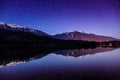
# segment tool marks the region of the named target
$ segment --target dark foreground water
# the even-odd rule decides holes
[[[38,57],[38,59],[31,58],[28,60],[23,60],[11,61],[7,63],[5,61],[0,64],[0,80],[120,80],[120,50],[118,47],[117,49],[113,48],[97,48],[95,49],[90,49],[86,50],[82,49],[80,50],[76,49],[72,50],[64,50],[58,51],[51,53],[45,55],[41,57]],[[28,52],[27,54],[29,54]]]

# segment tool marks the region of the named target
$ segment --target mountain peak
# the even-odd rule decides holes
[[[5,23],[4,22],[0,22],[0,25],[4,25]]]
[[[49,35],[41,31],[30,28],[23,26],[15,24],[9,24],[2,22],[0,22],[0,29],[4,30],[8,30],[17,32],[18,31],[29,32],[39,36],[49,36]]]
[[[22,28],[24,27],[16,24],[6,24],[9,26],[13,28]]]
[[[84,31],[80,30],[75,30],[72,32],[84,33],[86,33]]]
[[[103,36],[90,33],[85,33],[84,31],[80,31],[77,30],[70,32],[67,32],[59,34],[54,35],[54,37],[58,39],[71,40],[82,40],[91,41],[95,41],[99,42],[106,41],[116,40],[118,39],[107,36]]]
[[[86,33],[84,31],[80,30],[72,30],[74,31],[64,32],[67,33]]]
[[[15,24],[8,24],[4,22],[0,22],[0,25],[7,25],[8,27],[15,28],[25,28],[25,26],[23,26]]]

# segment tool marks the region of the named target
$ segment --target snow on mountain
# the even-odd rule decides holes
[[[54,38],[68,40],[83,40],[92,41],[96,41],[100,42],[104,41],[117,40],[117,39],[107,36],[96,35],[91,33],[91,34],[83,32],[84,31],[78,31],[76,30],[72,32],[67,32],[59,34],[54,35]]]
[[[107,36],[96,35],[91,33],[87,33],[83,31],[79,30],[75,30],[70,32],[66,32],[59,34],[53,35],[52,37],[59,39],[68,40],[83,40],[92,41],[96,41],[100,42],[103,41],[118,40],[118,39]],[[29,32],[39,36],[51,36],[41,31],[33,29],[23,26],[15,24],[7,24],[3,22],[0,22],[0,29],[14,31],[18,31]]]
[[[4,25],[6,23],[0,22],[0,25]]]
[[[22,28],[24,27],[16,24],[6,24],[9,26],[13,28]]]
[[[3,22],[0,22],[0,29],[6,30],[17,31],[30,32],[36,35],[41,36],[49,36],[49,35],[41,31],[33,29],[23,26],[15,24],[7,24]]]

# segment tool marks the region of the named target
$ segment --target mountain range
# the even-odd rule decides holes
[[[7,24],[3,22],[0,22],[0,29],[5,30],[13,31],[16,32],[20,31],[25,32],[29,32],[34,34],[38,36],[49,36],[49,35],[41,31],[33,29],[23,26],[15,24]]]
[[[62,34],[50,35],[48,34],[39,30],[32,29],[27,27],[15,24],[9,24],[2,22],[0,22],[0,29],[1,33],[0,36],[4,36],[1,34],[6,31],[7,33],[9,31],[17,33],[19,32],[19,34],[20,35],[20,33],[27,33],[28,35],[28,33],[32,35],[33,36],[43,37],[47,37],[55,39],[70,40],[78,40],[93,41],[101,42],[104,41],[111,41],[118,40],[118,39],[111,37],[107,36],[103,36],[90,33],[91,34],[79,31],[75,30],[77,31],[68,32],[60,33]],[[15,34],[10,34],[12,35],[8,34],[4,37],[7,39],[20,39],[20,36],[17,35]],[[23,37],[22,39],[24,39]]]
[[[119,40],[117,39],[112,37],[99,35],[94,34],[90,33],[86,33],[81,31],[74,30],[76,31],[68,32],[67,32],[59,34],[54,35],[54,37],[58,39],[71,40],[79,40],[92,41],[102,42],[105,41],[110,41]]]

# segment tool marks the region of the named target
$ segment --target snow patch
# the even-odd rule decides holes
[[[4,22],[0,22],[0,25],[4,25],[5,23]]]
[[[24,27],[16,24],[6,24],[9,26],[13,28],[22,28]]]

